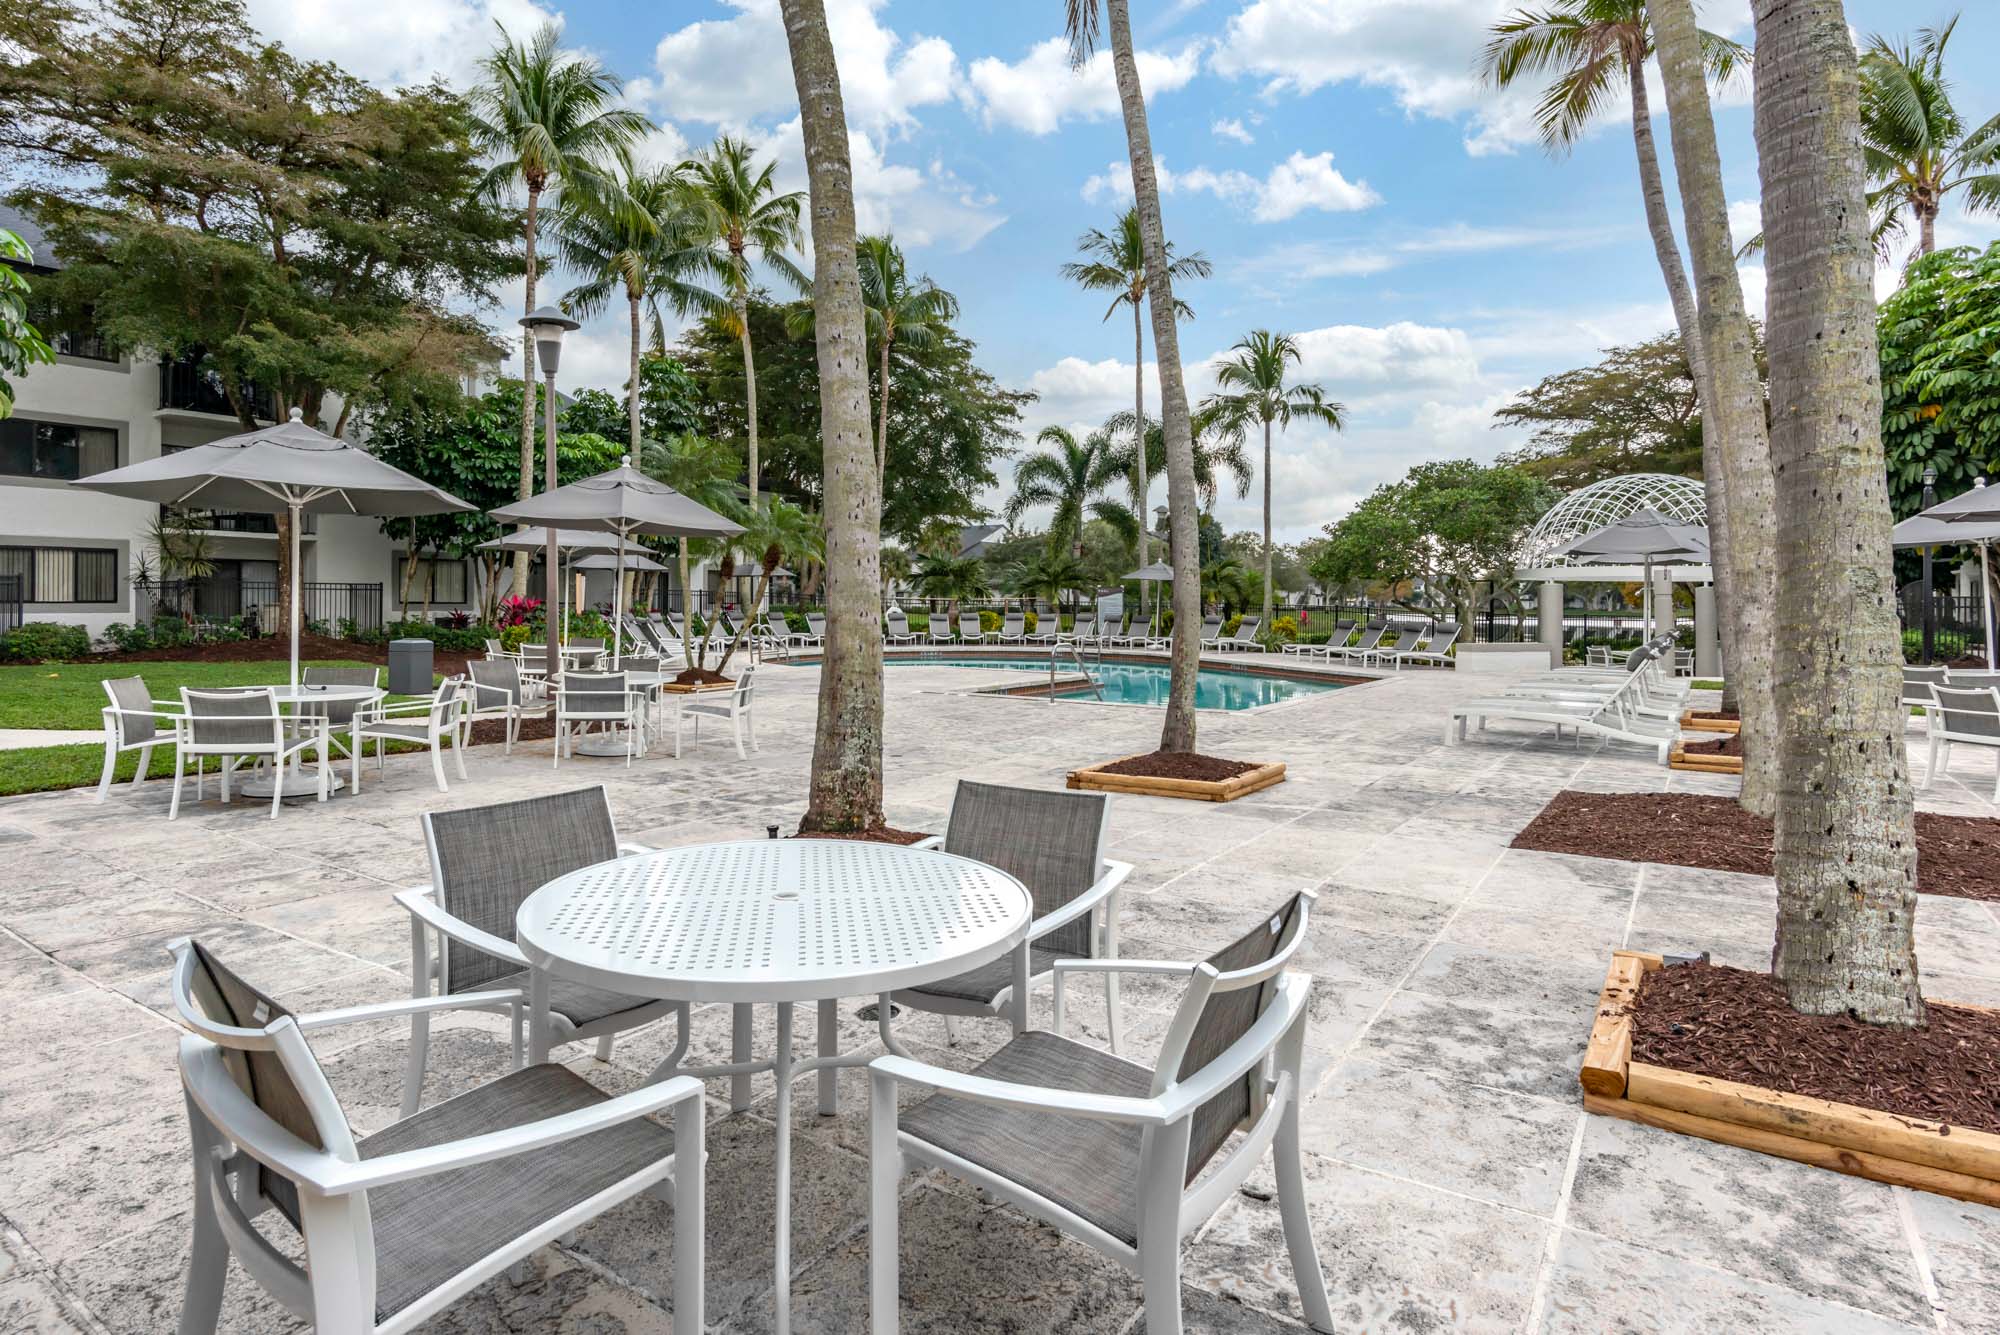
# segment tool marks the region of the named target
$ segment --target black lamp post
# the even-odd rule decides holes
[[[1927,545],[1922,548],[1922,574],[1921,578],[1922,604],[1921,658],[1924,665],[1929,666],[1933,662],[1935,635],[1935,605],[1933,589],[1933,547]],[[1926,511],[1936,503],[1934,488],[1937,477],[1936,466],[1927,464],[1922,473],[1922,506]]]
[[[558,477],[555,382],[564,335],[580,325],[557,308],[545,305],[517,321],[533,339],[544,380],[544,491],[554,491],[559,484]],[[565,628],[560,624],[559,555],[554,524],[547,525],[549,539],[545,552],[545,596],[546,652],[545,669],[552,681],[560,674],[562,641]],[[524,394],[532,388],[524,385]]]

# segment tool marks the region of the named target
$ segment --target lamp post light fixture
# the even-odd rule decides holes
[[[1168,564],[1173,564],[1169,508],[1164,505],[1155,507],[1156,526],[1162,535],[1167,546]],[[1159,588],[1156,582],[1151,591],[1152,611],[1148,624],[1156,630],[1160,619]],[[1143,529],[1143,509],[1140,516]]]
[[[1933,662],[1935,635],[1935,604],[1933,588],[1933,547],[1927,544],[1922,550],[1922,615],[1921,660],[1927,666]],[[1922,474],[1922,507],[1927,510],[1937,502],[1934,489],[1938,474],[1934,465],[1926,464]]]
[[[538,362],[544,377],[544,491],[554,491],[559,484],[558,478],[555,383],[564,335],[580,327],[577,322],[553,306],[542,306],[517,321],[534,341]],[[545,550],[545,670],[551,683],[556,681],[561,669],[561,646],[565,628],[560,623],[560,560],[555,525],[548,525],[549,540]],[[524,384],[524,393],[532,393],[532,387]]]

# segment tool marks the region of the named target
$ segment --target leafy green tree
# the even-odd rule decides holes
[[[944,327],[958,317],[958,300],[927,277],[909,278],[904,255],[889,235],[863,236],[857,243],[857,262],[868,337],[879,349],[876,382],[877,422],[876,463],[878,482],[886,498],[892,350],[899,344],[916,350],[934,345]],[[810,305],[800,308],[804,324],[809,325]]]
[[[824,531],[819,517],[774,497],[761,507],[738,507],[736,517],[746,531],[732,541],[756,558],[756,576],[750,607],[763,608],[773,573],[787,561],[798,563],[825,561]],[[751,618],[740,618],[737,628],[715,671],[722,672],[750,629]]]
[[[739,493],[736,483],[740,464],[734,448],[723,442],[689,432],[645,443],[639,462],[642,471],[709,509],[728,515],[737,513]],[[691,563],[695,556],[713,550],[716,539],[700,542],[685,537],[673,540],[678,558],[684,611],[694,611],[690,580]]]
[[[1255,468],[1241,438],[1231,438],[1211,424],[1197,421],[1193,452],[1193,466],[1198,498],[1203,511],[1213,511],[1225,474],[1239,500],[1248,496],[1256,478]],[[1132,477],[1132,502],[1135,510],[1139,507],[1138,466],[1135,457],[1133,415],[1122,411],[1105,420],[1102,430],[1116,442],[1112,454],[1118,469]],[[1165,451],[1164,434],[1158,421],[1150,418],[1144,423],[1148,474],[1156,476],[1164,469]]]
[[[1922,473],[1927,465],[1937,470],[1936,495],[1945,499],[1970,488],[1977,478],[2000,478],[2000,245],[1981,251],[1961,247],[1935,253],[1912,264],[1903,286],[1880,304],[1877,323],[1883,394],[1882,422],[1892,511],[1901,518],[1917,512],[1922,506]]]
[[[1052,545],[1046,545],[1018,567],[1020,588],[1029,595],[1046,600],[1060,615],[1068,595],[1084,588],[1090,583],[1090,578],[1081,561],[1067,551]]]
[[[1067,547],[1080,558],[1083,554],[1083,528],[1088,517],[1100,518],[1129,539],[1137,539],[1138,522],[1129,507],[1103,495],[1121,480],[1121,473],[1109,435],[1097,431],[1080,443],[1071,432],[1060,426],[1047,426],[1037,435],[1038,444],[1051,447],[1051,451],[1025,456],[1016,463],[1013,492],[1003,511],[1007,522],[1016,524],[1028,509],[1046,505],[1052,509],[1047,538],[1052,547]]]
[[[913,577],[920,592],[927,598],[948,600],[947,615],[955,621],[960,600],[984,597],[991,590],[984,563],[977,558],[931,553],[919,555]]]
[[[0,229],[0,373],[22,375],[34,364],[54,363],[55,356],[50,346],[28,318],[27,298],[31,286],[15,265],[29,263],[33,257],[24,241],[13,232]],[[10,416],[13,410],[14,393],[4,374],[0,374],[0,420]]]
[[[1862,141],[1878,247],[1915,221],[1919,237],[1914,257],[1935,252],[1935,221],[1947,197],[1961,192],[1967,211],[1978,213],[2000,212],[2000,114],[1968,130],[1945,70],[1946,50],[1959,18],[1955,15],[1940,27],[1919,29],[1915,43],[1874,35],[1862,55]]]
[[[1214,607],[1224,618],[1244,611],[1259,598],[1257,574],[1250,565],[1232,553],[1226,552],[1204,565],[1201,572],[1202,600],[1205,606]]]
[[[1383,485],[1339,521],[1326,527],[1326,544],[1316,553],[1311,573],[1326,585],[1357,580],[1378,581],[1393,587],[1415,582],[1451,602],[1462,625],[1469,623],[1480,582],[1490,577],[1497,586],[1511,581],[1516,547],[1525,530],[1556,500],[1556,492],[1544,482],[1516,468],[1461,460],[1418,464],[1399,482]]]
[[[1226,439],[1241,441],[1252,427],[1261,427],[1263,438],[1263,546],[1261,616],[1264,627],[1271,624],[1273,588],[1272,497],[1272,426],[1288,426],[1295,421],[1318,423],[1337,431],[1344,427],[1343,405],[1328,399],[1320,385],[1287,383],[1288,366],[1303,360],[1295,339],[1291,335],[1259,329],[1238,342],[1216,369],[1218,392],[1208,397],[1197,410],[1197,437],[1205,422]]]

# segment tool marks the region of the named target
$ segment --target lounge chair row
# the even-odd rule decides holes
[[[1555,727],[1559,739],[1566,728],[1575,730],[1579,742],[1586,733],[1604,740],[1628,741],[1653,748],[1662,764],[1679,735],[1678,722],[1690,685],[1673,677],[1673,637],[1665,635],[1632,652],[1623,668],[1579,668],[1558,670],[1525,678],[1504,689],[1500,695],[1461,703],[1450,710],[1444,734],[1447,745],[1465,740],[1469,723],[1476,719],[1481,732],[1496,718]]]
[[[1325,644],[1292,644],[1283,646],[1283,652],[1305,658],[1318,658],[1366,666],[1387,666],[1397,670],[1406,665],[1431,665],[1449,668],[1454,662],[1449,653],[1462,632],[1459,623],[1448,621],[1434,625],[1428,620],[1402,626],[1392,641],[1384,645],[1392,626],[1386,618],[1369,621],[1353,645],[1346,643],[1356,626],[1352,621],[1340,621]]]

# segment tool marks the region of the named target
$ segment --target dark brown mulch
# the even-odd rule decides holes
[[[551,716],[531,717],[521,719],[516,742],[547,740],[555,736],[554,721]],[[505,739],[505,719],[488,719],[474,722],[471,733],[471,745],[502,744]]]
[[[1244,762],[1193,753],[1156,751],[1101,766],[1100,772],[1132,776],[1220,782],[1261,767],[1261,762]]]
[[[1632,1057],[1649,1064],[2000,1134],[2000,1014],[1937,1004],[1928,1007],[1928,1022],[1923,1028],[1899,1029],[1865,1024],[1845,1016],[1806,1016],[1791,1009],[1780,986],[1768,974],[1699,963],[1648,971],[1636,1003]]]
[[[1987,666],[1983,657],[1968,654],[1941,664],[1948,668],[1962,670],[1983,670]]]
[[[929,837],[926,833],[902,830],[884,825],[861,831],[837,832],[800,832],[787,837],[801,839],[819,839],[873,842],[897,845],[910,845]]]
[[[1690,717],[1697,719],[1740,721],[1740,713],[1736,711],[1721,711],[1690,711]]]
[[[289,639],[284,635],[98,655],[83,661],[90,663],[151,662],[288,662],[290,656]],[[387,664],[387,647],[310,634],[300,635],[300,655],[303,660],[335,660]],[[447,675],[463,674],[467,661],[483,657],[483,653],[434,649],[434,670]]]
[[[1741,734],[1728,734],[1711,741],[1688,741],[1683,743],[1682,750],[1689,754],[1703,754],[1741,757],[1744,753]]]
[[[1771,823],[1744,810],[1731,798],[1683,793],[1606,794],[1566,791],[1558,794],[1513,841],[1513,847],[1612,859],[1642,861],[1765,875],[1772,875],[1773,839]],[[2000,820],[1919,812],[1915,819],[1918,853],[1918,890],[1925,893],[2000,903]]]
[[[727,683],[734,680],[716,670],[703,667],[688,667],[679,672],[673,680],[677,684],[689,685]]]

